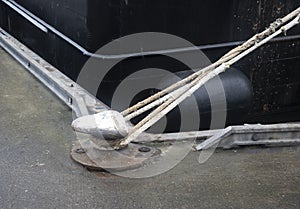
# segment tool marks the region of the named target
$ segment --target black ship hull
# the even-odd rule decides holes
[[[93,52],[115,39],[131,34],[145,32],[161,32],[175,35],[185,39],[202,49],[211,61],[215,61],[230,49],[257,33],[261,31],[276,19],[285,15],[300,5],[298,0],[272,0],[268,1],[236,0],[225,1],[215,0],[205,1],[192,0],[186,1],[172,0],[146,1],[148,0],[100,1],[74,0],[70,1],[52,0],[15,0],[15,2],[55,28],[88,51]],[[228,100],[228,114],[227,125],[231,125],[247,123],[272,123],[296,121],[300,121],[300,27],[296,27],[285,36],[272,41],[235,65],[233,71],[224,76],[223,82]],[[0,26],[61,71],[75,81],[84,65],[89,58],[79,50],[51,31],[46,34],[29,21],[10,7],[4,1],[0,1]],[[179,73],[183,70],[187,70],[179,63],[159,55],[146,56],[129,58],[119,63],[103,81],[100,86],[102,90],[97,97],[110,106],[113,93],[121,81],[129,75],[138,70],[145,68],[166,68],[174,73]],[[208,122],[210,106],[200,105],[199,111]],[[206,93],[199,91],[196,96],[202,101],[207,99]],[[200,129],[209,128],[209,123],[202,123]],[[239,78],[241,82],[236,84],[231,78]],[[140,97],[148,96],[154,91],[150,90]],[[176,114],[170,118],[176,118]],[[84,87],[89,89],[89,85]],[[173,131],[173,127],[168,128]],[[94,79],[91,75],[90,80]]]

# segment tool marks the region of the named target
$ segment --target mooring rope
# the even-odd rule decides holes
[[[115,147],[116,150],[126,146],[142,133],[154,124],[192,94],[207,82],[227,69],[232,65],[258,48],[268,42],[275,37],[289,30],[300,22],[300,7],[295,10],[286,16],[273,22],[267,29],[251,38],[243,44],[231,50],[217,61],[201,70],[196,72],[184,79],[174,84],[152,96],[123,111],[122,114],[127,120],[129,120],[159,105],[161,106],[158,107],[136,125],[130,132],[127,137],[119,141]]]

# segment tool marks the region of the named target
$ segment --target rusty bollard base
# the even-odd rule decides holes
[[[149,162],[154,158],[159,156],[161,152],[159,149],[139,144],[130,144],[125,148],[121,150],[117,151],[110,147],[107,143],[103,141],[103,146],[94,143],[93,140],[82,140],[73,145],[71,153],[71,156],[74,161],[80,164],[89,169],[96,171],[102,171],[104,170],[110,172],[119,171],[123,171],[135,169]]]

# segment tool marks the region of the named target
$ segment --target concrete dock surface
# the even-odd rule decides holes
[[[238,208],[279,209],[300,208],[300,147],[268,148],[256,147],[233,150],[217,150],[207,162],[200,165],[197,159],[200,153],[192,152],[179,164],[173,169],[159,176],[143,179],[134,179],[124,178],[104,173],[97,173],[88,171],[71,160],[70,155],[71,146],[77,140],[70,126],[72,119],[72,111],[4,51],[0,47],[0,209],[17,209],[68,208],[72,209],[79,208],[85,209],[102,208],[118,208],[122,209],[143,208],[149,209],[154,208]]]

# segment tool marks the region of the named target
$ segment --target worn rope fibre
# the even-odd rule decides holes
[[[280,27],[284,24],[297,16],[300,12],[300,7],[295,10],[286,16],[280,19],[278,19],[270,25],[270,27],[260,33],[255,35],[243,44],[242,45],[235,48],[230,51],[217,61],[214,63],[201,70],[200,70],[184,79],[155,94],[140,102],[139,102],[135,105],[123,111],[121,115],[126,116],[131,113],[152,102],[153,101],[158,99],[177,88],[189,82],[206,71],[213,69],[218,66],[227,61],[228,61],[241,52],[252,46],[256,43],[261,40],[265,37],[269,35]]]
[[[283,18],[275,20],[267,29],[251,38],[243,44],[231,50],[216,62],[198,71],[184,79],[174,84],[152,96],[122,112],[122,114],[127,120],[137,116],[150,109],[161,104],[161,105],[142,120],[131,130],[128,136],[116,144],[115,149],[119,149],[125,146],[137,137],[142,132],[147,129],[181,102],[192,94],[209,80],[227,69],[231,65],[250,53],[260,46],[269,41],[268,37],[273,35],[274,37],[288,30],[299,23],[300,13],[300,7],[295,10]],[[295,20],[283,27],[282,26],[294,18],[296,18]],[[277,32],[276,30],[281,27],[283,28]],[[192,87],[194,90],[190,91]],[[171,108],[167,107],[175,106]],[[167,111],[163,110],[171,109]],[[163,115],[162,112],[166,112]]]

